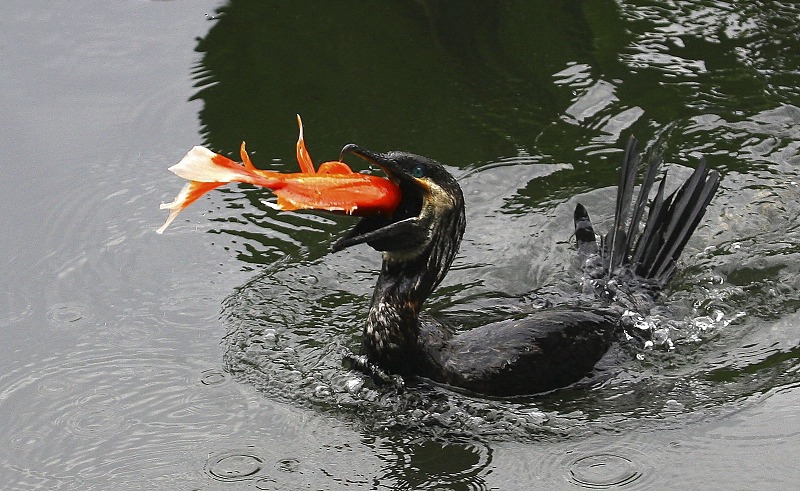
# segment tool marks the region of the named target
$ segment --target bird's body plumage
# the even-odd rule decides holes
[[[673,194],[665,198],[663,180],[650,206],[643,231],[639,228],[658,169],[657,163],[647,172],[639,198],[630,210],[639,158],[636,140],[631,139],[624,155],[613,230],[598,243],[586,209],[578,204],[574,218],[575,233],[583,266],[584,291],[591,293],[606,308],[564,307],[537,310],[525,316],[500,321],[457,333],[435,322],[421,320],[422,305],[445,276],[457,252],[465,226],[464,198],[457,182],[440,164],[424,157],[403,152],[375,153],[350,144],[342,153],[353,153],[381,166],[399,185],[404,197],[394,217],[365,217],[355,228],[334,244],[334,251],[365,242],[383,253],[383,262],[363,332],[362,350],[369,364],[394,375],[423,377],[481,394],[504,396],[540,393],[569,385],[585,377],[610,347],[620,329],[620,319],[625,309],[637,306],[640,298],[652,303],[653,294],[663,288],[674,273],[676,261],[703,214],[719,183],[718,175],[703,165]]]

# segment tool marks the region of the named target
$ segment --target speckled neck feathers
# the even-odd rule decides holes
[[[445,206],[440,205],[436,211],[436,219],[431,221],[429,240],[412,254],[402,251],[385,253],[380,275],[374,291],[363,337],[363,351],[370,360],[395,373],[414,373],[418,368],[414,363],[420,359],[419,333],[420,335],[419,314],[426,299],[444,278],[458,250],[465,227],[463,196],[456,184],[455,191],[450,190],[450,202]]]

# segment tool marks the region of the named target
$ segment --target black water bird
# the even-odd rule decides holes
[[[363,331],[361,367],[369,372],[421,377],[482,394],[504,396],[540,393],[573,384],[586,376],[620,335],[624,315],[641,301],[650,302],[674,274],[677,259],[698,224],[719,184],[719,175],[702,163],[675,192],[666,197],[663,178],[650,205],[646,204],[660,165],[660,157],[648,170],[631,213],[635,177],[639,162],[638,145],[633,137],[627,145],[620,174],[613,229],[598,242],[586,209],[578,203],[574,215],[575,234],[582,263],[584,289],[605,304],[605,308],[587,307],[560,307],[537,310],[524,317],[497,322],[458,333],[427,319],[419,319],[424,302],[444,278],[458,250],[465,228],[464,198],[456,179],[440,164],[428,158],[400,151],[376,153],[352,144],[343,147],[342,154],[354,154],[378,166],[400,186],[402,202],[392,217],[374,216],[363,218],[356,226],[333,244],[334,252],[363,242],[383,253],[383,261]],[[641,231],[640,226],[647,208],[647,218]]]

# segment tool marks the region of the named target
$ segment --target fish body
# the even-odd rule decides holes
[[[380,214],[391,215],[400,203],[401,194],[398,186],[390,180],[377,176],[353,172],[347,164],[337,161],[324,162],[316,171],[304,142],[302,122],[298,116],[300,132],[297,144],[297,157],[301,172],[285,174],[273,171],[258,169],[252,164],[243,142],[240,148],[241,164],[201,146],[195,146],[176,164],[168,169],[175,174],[190,181],[184,187],[173,202],[162,204],[160,208],[171,210],[165,224],[156,231],[161,234],[181,211],[209,191],[231,182],[241,182],[268,188],[277,196],[277,202],[272,206],[283,211],[310,209],[363,216]]]

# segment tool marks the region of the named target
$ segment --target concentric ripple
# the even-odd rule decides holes
[[[262,458],[246,450],[237,451],[233,450],[213,455],[208,460],[206,464],[206,472],[215,479],[228,482],[233,481],[239,481],[251,478],[262,470],[264,463]]]
[[[579,486],[591,489],[609,489],[623,487],[641,478],[642,474],[636,468],[634,462],[623,456],[611,454],[594,454],[579,458],[569,466],[569,480]]]
[[[3,373],[0,407],[4,422],[0,427],[0,439],[7,443],[0,448],[0,468],[19,474],[18,485],[37,483],[46,487],[57,487],[56,482],[69,482],[79,487],[82,478],[104,483],[112,474],[115,482],[144,473],[163,474],[165,467],[173,466],[176,473],[183,472],[184,462],[163,457],[182,450],[187,441],[203,442],[216,428],[223,429],[231,419],[247,410],[247,403],[241,400],[232,384],[219,384],[228,377],[217,371],[213,373],[211,386],[201,383],[209,374],[202,375],[184,362],[177,362],[164,354],[120,353],[118,349],[87,346],[83,352],[60,353],[37,361],[36,366],[20,366]]]
[[[54,326],[61,327],[67,327],[82,320],[89,315],[89,308],[85,305],[77,303],[56,303],[58,304],[51,305],[47,313],[47,318]]]

